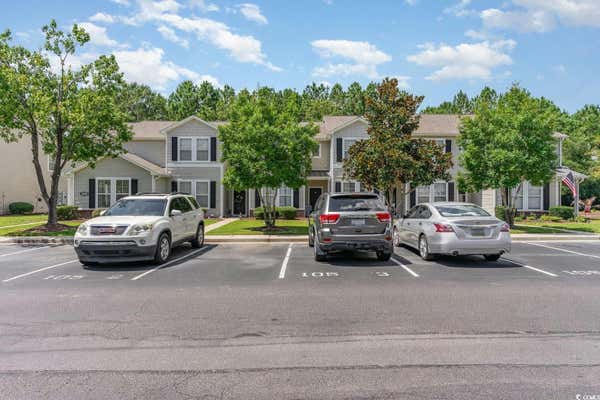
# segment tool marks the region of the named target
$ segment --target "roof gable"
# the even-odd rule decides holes
[[[171,131],[191,122],[194,122],[202,124],[207,126],[215,130],[217,130],[216,126],[194,115],[191,116],[186,118],[180,121],[170,125],[160,130],[161,133],[166,134]]]

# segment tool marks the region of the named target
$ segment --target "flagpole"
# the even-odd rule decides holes
[[[579,202],[579,180],[577,179],[575,179],[575,183],[576,191],[574,198],[575,198],[574,211],[574,216],[577,217],[578,217],[579,212],[578,208]]]

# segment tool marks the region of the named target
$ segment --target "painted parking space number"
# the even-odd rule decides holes
[[[302,272],[302,277],[308,278],[309,277],[319,278],[328,277],[339,277],[339,273],[335,272],[316,272],[308,273],[304,272],[303,274]]]
[[[578,270],[566,271],[565,269],[564,273],[571,275],[587,276],[598,275],[600,276],[600,271],[596,270]]]
[[[389,277],[391,276],[390,273],[381,271],[376,271],[375,274],[377,277]]]
[[[76,280],[84,278],[84,275],[51,275],[44,278],[42,279],[46,280]]]

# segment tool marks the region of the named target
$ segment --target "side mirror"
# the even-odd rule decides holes
[[[175,216],[181,215],[183,213],[180,210],[175,209],[171,210],[170,215],[170,216],[174,217]]]
[[[312,206],[311,205],[307,205],[305,208],[305,217],[309,217],[313,210]]]

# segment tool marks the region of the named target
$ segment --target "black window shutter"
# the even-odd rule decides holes
[[[549,183],[546,183],[543,187],[543,210],[549,210],[550,204],[550,187]]]
[[[95,204],[96,197],[95,188],[95,179],[89,179],[89,186],[88,190],[89,198],[89,208],[93,209],[96,205]]]
[[[337,193],[341,192],[341,182],[335,182],[335,192]]]
[[[178,159],[178,138],[174,136],[171,138],[172,144],[172,161],[177,161]]]
[[[210,208],[216,208],[216,181],[210,181]]]
[[[255,208],[261,206],[261,202],[260,198],[259,189],[255,189]]]
[[[455,189],[455,185],[454,182],[448,182],[448,191],[447,195],[448,201],[454,201],[455,198],[454,193]]]
[[[177,192],[178,190],[178,182],[174,180],[172,181],[171,182],[171,192]]]
[[[297,209],[299,208],[299,189],[294,189],[293,192],[293,207]]]
[[[394,188],[392,192],[392,202],[394,207],[398,206],[397,205],[397,188]]]
[[[445,142],[445,152],[448,153],[452,152],[452,140],[448,139],[446,139]]]
[[[216,161],[217,159],[217,138],[215,137],[211,137],[210,140],[210,161]]]
[[[416,190],[412,190],[410,194],[409,205],[410,208],[414,207],[416,204]]]
[[[134,195],[138,193],[138,179],[132,179],[131,182],[131,194]],[[153,179],[152,177],[151,179]]]
[[[342,162],[343,158],[343,139],[341,138],[337,138],[336,141],[336,161],[338,162]]]

